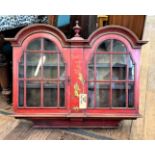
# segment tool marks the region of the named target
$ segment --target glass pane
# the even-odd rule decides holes
[[[107,40],[103,42],[102,42],[98,48],[97,51],[106,51],[104,52],[109,51],[110,51],[111,41],[112,40]]]
[[[27,63],[27,67],[29,65],[33,66],[31,65],[39,65],[37,64],[42,63],[42,60],[43,58],[40,53],[33,53],[27,52],[26,54],[27,58],[26,56]]]
[[[27,81],[26,88],[26,92],[27,106],[30,107],[39,107],[40,105],[40,101],[41,97],[40,99],[41,94],[40,91],[41,93],[40,88],[40,83],[35,82]]]
[[[97,80],[109,80],[110,78],[110,56],[108,55],[101,55],[97,54],[96,57],[96,73],[97,75],[96,76]]]
[[[59,57],[60,61],[59,59],[60,65],[65,65],[65,64],[61,55],[59,53]]]
[[[47,78],[56,79],[58,76],[58,67],[56,66],[44,66],[43,74],[45,78]]]
[[[41,48],[41,39],[36,39],[31,42],[29,44],[27,48],[29,50],[40,50]]]
[[[94,95],[95,97],[94,91],[95,93],[94,88],[94,83],[92,82],[90,82],[88,86],[88,107],[94,107]]]
[[[23,78],[24,76],[24,65],[20,65],[19,63],[19,78]]]
[[[44,50],[56,50],[56,47],[54,43],[48,39],[44,39]]]
[[[19,99],[18,104],[20,107],[24,106],[24,82],[23,81],[19,81]]]
[[[19,63],[19,78],[23,78],[24,76],[24,54],[23,54]]]
[[[112,72],[113,70],[112,75],[112,79],[115,80],[125,80],[126,78],[126,71],[127,67],[126,62],[126,55],[112,55]]]
[[[96,75],[97,73],[96,78],[98,80],[109,80],[110,78],[110,67],[105,67],[107,68],[103,67],[97,67],[96,70]]]
[[[128,55],[128,59],[126,60],[128,60],[129,74],[129,80],[134,80],[135,76],[134,78],[135,74],[135,66],[130,56],[131,55]]]
[[[60,78],[61,80],[65,80],[65,66],[60,66]]]
[[[43,55],[44,61],[43,62],[44,66],[46,66],[57,65],[58,63],[58,54],[45,54]]]
[[[127,61],[126,60],[126,55],[124,54],[116,54],[118,55],[115,54],[113,55],[112,56],[112,66],[117,66],[124,67],[125,66]]]
[[[47,107],[56,107],[57,105],[57,84],[55,83],[44,83],[44,106]]]
[[[90,65],[94,65],[94,55],[89,64]]]
[[[110,84],[104,84],[106,83],[102,84],[104,83],[100,84],[102,83],[97,83],[96,86],[96,106],[99,107],[109,107],[109,96],[110,88]]]
[[[128,86],[128,106],[132,108],[134,107],[134,83],[130,83]]]
[[[105,54],[96,54],[96,64],[109,64],[110,62],[110,55],[108,54],[109,55]]]
[[[118,52],[126,52],[126,47],[125,46],[121,41],[117,40],[114,39],[113,42],[113,50],[111,51]]]
[[[88,76],[89,80],[94,80],[94,67],[89,67],[88,70]]]
[[[26,70],[26,74],[27,76],[25,77],[30,78],[37,78],[41,77],[41,66],[40,68],[37,66],[27,66]]]
[[[44,63],[44,67],[43,74],[45,78],[53,78],[54,79],[58,77],[58,66],[57,68],[58,62],[58,54],[44,54],[45,59]]]
[[[113,71],[112,74],[112,79],[115,80],[125,80],[126,78],[126,67],[113,67],[112,70]]]
[[[120,83],[112,83],[112,106],[115,107],[125,107],[126,105],[126,94],[125,87],[125,83],[121,84],[123,83],[119,84]]]
[[[60,85],[60,98],[59,96],[60,100],[60,107],[64,107],[65,105],[65,85],[66,84],[62,83]]]
[[[27,63],[26,72],[27,78],[40,77],[41,77],[41,67],[43,62],[43,58],[40,53],[31,53],[27,52]]]
[[[90,62],[88,68],[88,79],[90,80],[94,80],[94,57],[93,57]]]

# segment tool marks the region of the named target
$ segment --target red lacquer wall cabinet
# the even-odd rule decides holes
[[[109,26],[99,29],[92,33],[88,39],[81,38],[79,34],[80,28],[77,22],[74,28],[75,34],[75,38],[67,39],[61,31],[56,28],[49,25],[40,24],[29,26],[24,28],[17,34],[15,38],[10,39],[13,47],[13,100],[14,116],[17,118],[24,118],[33,121],[35,127],[56,127],[60,128],[67,127],[81,127],[85,128],[108,127],[117,127],[120,121],[126,119],[136,119],[139,115],[139,82],[140,60],[140,51],[141,47],[145,42],[140,40],[129,30],[123,27],[115,26]]]

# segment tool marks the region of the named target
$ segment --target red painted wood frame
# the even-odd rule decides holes
[[[15,38],[7,39],[12,43],[13,49],[13,106],[15,114],[14,116],[18,118],[24,118],[32,120],[37,126],[41,126],[48,127],[46,126],[59,127],[112,127],[117,126],[119,121],[123,119],[134,119],[139,117],[139,82],[140,60],[140,50],[142,45],[146,43],[145,41],[141,41],[136,37],[134,33],[127,29],[123,27],[117,26],[107,26],[103,28],[99,29],[92,33],[88,39],[84,39],[77,35],[71,39],[67,39],[61,31],[56,28],[52,26],[41,24],[38,24],[30,26],[24,28],[17,34]],[[38,79],[41,84],[41,107],[30,107],[26,106],[27,101],[25,95],[26,97],[26,80],[38,80],[32,78],[30,79],[26,78],[26,57],[24,57],[24,78],[22,79],[18,77],[19,73],[19,63],[23,54],[26,54],[27,47],[33,40],[39,38],[44,38],[49,40],[56,45],[57,53],[59,54],[58,59],[62,56],[65,66],[65,106],[60,108],[59,103],[60,99],[61,98],[57,97],[57,101],[58,105],[54,107],[43,107],[43,82],[45,79]],[[109,107],[96,107],[96,101],[94,98],[94,107],[89,107],[87,102],[87,109],[79,109],[79,94],[83,93],[88,95],[88,86],[91,81],[89,77],[88,71],[90,62],[94,56],[94,78],[91,82],[98,83],[109,83],[110,87],[109,92]],[[122,80],[112,80],[112,57],[115,53],[115,55],[125,54],[130,56],[135,66],[135,73],[134,80],[128,80],[128,64],[126,71],[126,78]],[[96,56],[97,54],[105,55],[109,55],[110,69],[110,80],[96,80]],[[112,107],[112,82],[125,84],[126,104],[124,107]],[[124,44],[127,50],[126,53],[120,51],[116,52],[112,51],[112,44],[109,52],[97,51],[100,44],[107,40],[111,40],[113,44],[113,40],[117,40]],[[128,107],[128,83],[134,83],[134,107]],[[19,107],[19,80],[24,80],[24,106]],[[60,68],[58,67],[58,79],[46,79],[53,82],[56,82],[59,88],[58,82],[60,81]],[[51,53],[51,51],[44,51],[42,47],[40,51],[47,53]],[[60,90],[58,89],[57,95],[60,96]],[[96,93],[96,86],[93,91]],[[58,61],[58,65],[59,67],[59,59]]]

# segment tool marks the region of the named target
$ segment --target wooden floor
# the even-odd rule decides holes
[[[85,130],[79,129],[37,129],[33,128],[33,124],[31,122],[24,120],[18,120],[10,116],[12,113],[12,106],[6,103],[4,98],[1,94],[0,96],[0,139],[3,140],[78,140],[97,139],[109,139],[109,138],[97,135],[94,133],[89,132]]]
[[[13,113],[12,106],[6,103],[1,94],[0,97],[0,140],[101,140],[120,139],[129,139],[129,128],[124,128],[126,127],[121,125],[119,129],[110,129],[112,130],[104,129],[37,129],[33,128],[33,124],[31,122],[24,120],[20,120],[16,119],[10,115]],[[130,124],[130,122],[127,123]]]

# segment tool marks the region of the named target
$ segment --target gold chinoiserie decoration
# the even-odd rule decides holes
[[[85,82],[84,78],[82,74],[83,73],[79,73],[78,79],[80,80],[83,85]]]
[[[73,110],[78,111],[80,110],[78,106],[74,106],[73,109]]]
[[[74,85],[74,95],[75,97],[79,97],[80,89],[78,84],[77,81]]]

